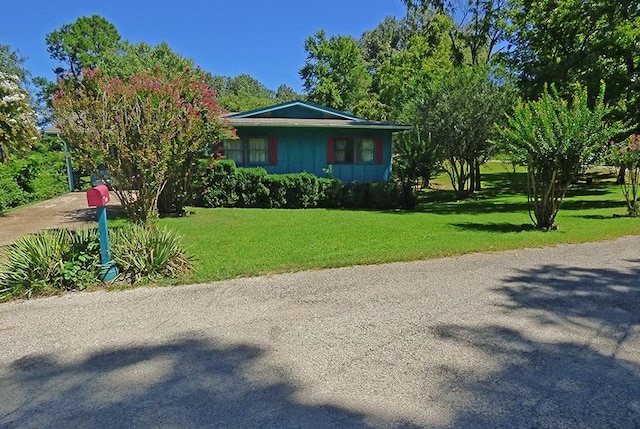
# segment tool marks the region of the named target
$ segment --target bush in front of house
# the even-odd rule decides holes
[[[402,207],[402,194],[398,183],[353,182],[343,185],[338,179],[321,178],[309,173],[269,174],[262,168],[237,168],[232,160],[219,160],[211,162],[201,162],[199,171],[195,179],[194,194],[192,202],[195,206],[208,207],[280,208],[356,208],[392,209]]]

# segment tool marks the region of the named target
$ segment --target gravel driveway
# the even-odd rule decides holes
[[[466,256],[428,261],[336,269],[227,281],[204,285],[77,294],[0,305],[0,428],[198,428],[203,427],[344,428],[640,428],[640,235],[609,242]]]

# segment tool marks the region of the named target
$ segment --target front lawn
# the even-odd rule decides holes
[[[395,211],[337,210],[314,209],[300,210],[235,209],[193,209],[193,214],[185,218],[164,218],[159,223],[180,233],[196,258],[195,274],[179,282],[204,282],[229,278],[310,269],[435,258],[474,252],[499,250],[611,239],[627,235],[640,234],[640,219],[626,218],[622,194],[607,176],[596,176],[592,185],[578,184],[573,187],[557,218],[558,231],[544,232],[532,230],[523,187],[524,173],[512,173],[498,163],[487,166],[483,177],[485,190],[475,197],[461,202],[454,201],[452,191],[445,189],[424,191],[418,209],[411,212]],[[439,188],[446,188],[444,177],[435,182]]]

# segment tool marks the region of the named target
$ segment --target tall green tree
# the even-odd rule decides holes
[[[326,34],[322,29],[308,38],[303,45],[307,55],[306,62],[299,72],[309,101],[339,110],[348,111],[358,114],[358,109],[367,99],[371,82],[371,77],[368,71],[360,49],[356,40],[349,36],[334,36],[327,38]]]
[[[64,25],[60,28],[51,32],[46,35],[47,50],[52,58],[60,63],[55,73],[60,76],[69,76],[78,78],[84,69],[97,67],[102,61],[104,52],[118,48],[121,40],[120,35],[114,25],[99,15],[93,15],[89,17],[80,17],[73,23]]]
[[[491,147],[488,142],[495,134],[494,124],[501,122],[513,103],[515,94],[508,85],[499,85],[489,67],[479,65],[475,66],[455,67],[445,77],[427,84],[420,98],[415,101],[413,121],[430,134],[434,143],[438,145],[442,154],[443,166],[449,176],[458,199],[462,199],[480,188],[480,179],[479,167],[489,156]]]
[[[506,126],[498,128],[499,138],[495,140],[500,150],[511,153],[514,158],[527,167],[530,216],[536,227],[545,230],[552,229],[561,203],[570,185],[584,165],[595,160],[609,141],[624,129],[618,122],[606,127],[605,119],[612,110],[604,104],[605,88],[602,84],[593,108],[589,107],[588,93],[585,87],[578,88],[571,100],[564,99],[554,85],[543,88],[543,93],[539,99],[529,102],[520,102],[516,107]]]
[[[30,73],[24,66],[26,59],[21,55],[19,51],[12,49],[11,46],[0,43],[0,72],[13,76],[17,76],[22,87],[28,84]]]
[[[452,43],[452,52],[458,65],[467,64],[476,65],[489,63],[500,44],[506,39],[510,13],[510,0],[464,0],[460,1],[450,0],[402,0],[410,10],[421,10],[430,9],[448,15],[456,25],[449,30],[449,36]]]
[[[607,87],[604,101],[617,108],[614,112],[619,119],[636,120],[640,111],[640,34],[640,3],[636,0],[513,0],[511,43],[514,47],[507,58],[509,67],[516,72],[524,95],[530,99],[536,99],[543,91],[544,85],[553,83],[561,94],[571,97],[575,83],[588,87],[590,104],[594,104],[599,94],[600,82],[605,80]]]

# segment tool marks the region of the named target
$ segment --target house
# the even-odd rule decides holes
[[[339,179],[344,183],[355,181],[385,182],[391,178],[392,133],[411,128],[405,125],[366,120],[349,114],[304,101],[293,101],[246,112],[229,114],[228,119],[237,131],[238,139],[225,141],[223,147],[225,158],[234,160],[239,167],[263,167],[267,172],[276,174],[306,172],[322,177],[330,176]]]

